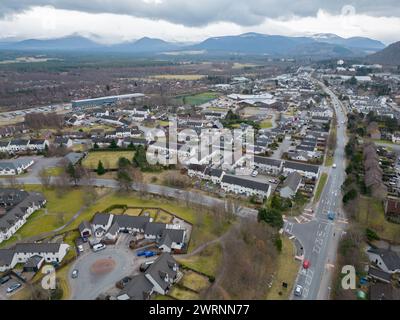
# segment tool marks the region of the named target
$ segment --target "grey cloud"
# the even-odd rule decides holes
[[[320,8],[332,13],[341,14],[343,6],[353,6],[356,13],[363,13],[375,16],[400,16],[400,9],[398,5],[398,0],[355,0],[351,1],[341,0],[236,0],[147,0],[71,0],[0,0],[0,15],[5,15],[30,9],[35,6],[49,5],[59,9],[74,10],[92,13],[104,13],[125,14],[141,18],[160,19],[188,26],[203,26],[215,22],[232,22],[244,26],[251,26],[258,25],[266,18],[288,17],[292,15],[305,16],[315,15]]]

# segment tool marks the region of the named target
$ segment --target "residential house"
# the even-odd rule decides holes
[[[384,204],[385,214],[387,219],[391,221],[396,223],[400,223],[400,199],[398,198],[391,197],[387,197]]]
[[[87,221],[83,221],[78,227],[79,232],[81,237],[83,238],[87,238],[91,237],[93,233],[91,224]]]
[[[144,274],[140,274],[134,277],[117,296],[117,300],[148,300],[154,292],[155,293],[165,295],[174,283],[176,283],[179,278],[179,265],[169,253],[162,253],[149,267]]]
[[[279,175],[282,169],[283,161],[264,157],[258,156],[254,156],[254,164],[258,170],[264,172],[275,175]]]
[[[251,196],[258,196],[264,198],[268,198],[271,193],[271,188],[269,184],[253,180],[248,179],[244,177],[229,175],[225,174],[222,178],[221,183],[221,187],[224,191],[242,195]]]
[[[47,145],[47,148],[49,145],[49,141],[45,139],[32,139],[29,141],[28,148],[29,149],[33,151],[36,151],[41,152],[45,150]]]
[[[301,185],[302,180],[302,176],[297,172],[291,172],[284,181],[280,190],[280,196],[284,198],[293,198],[296,194]]]
[[[45,263],[61,263],[68,251],[70,247],[68,244],[60,243],[17,243],[13,248],[9,249],[0,249],[0,272],[8,271],[12,269],[18,264],[25,264],[29,261],[33,262],[34,259],[36,267],[40,265],[38,257],[42,257]],[[28,264],[33,266],[33,263]]]
[[[309,179],[317,179],[319,176],[320,170],[319,166],[301,163],[289,161],[285,161],[283,168],[283,172],[285,176],[286,176],[293,172],[297,172],[301,174],[303,176]]]
[[[93,230],[96,237],[100,237],[102,236],[108,231],[112,224],[114,216],[111,214],[101,213],[96,213],[92,221]]]
[[[34,164],[34,160],[30,158],[19,158],[21,159],[0,160],[0,176],[8,175],[18,175],[22,173]]]
[[[162,234],[160,239],[158,242],[158,248],[164,252],[170,252],[173,250],[182,250],[184,246],[185,242],[185,240],[186,230],[182,229],[166,229],[161,232],[163,233]]]
[[[145,274],[145,277],[152,283],[153,287],[153,291],[158,293],[164,295],[168,292],[171,287],[177,280],[178,273],[179,269],[178,264],[169,253],[162,253],[159,257],[148,269]]]
[[[62,147],[71,148],[73,146],[73,142],[72,139],[65,137],[58,136],[54,139],[54,143],[53,144],[58,147]]]
[[[0,243],[7,240],[21,228],[25,224],[28,217],[34,212],[41,208],[46,204],[46,200],[41,193],[33,192],[27,192],[22,190],[12,189],[0,189]]]
[[[379,268],[384,271],[390,273],[396,273],[400,272],[400,258],[399,254],[393,251],[386,249],[372,248],[372,247],[367,250],[367,254],[371,262]]]
[[[8,148],[9,151],[14,152],[26,151],[28,150],[29,140],[21,139],[16,139],[10,141]]]

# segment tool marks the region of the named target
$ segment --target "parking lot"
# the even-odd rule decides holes
[[[94,252],[90,249],[86,249],[69,269],[68,278],[71,288],[71,300],[94,300],[103,293],[113,288],[118,281],[127,276],[139,273],[140,264],[153,258],[136,257],[136,250],[129,249],[129,243],[132,236],[128,234],[122,234],[115,245],[108,245],[106,249],[98,252]],[[74,279],[71,277],[73,270],[78,270],[78,277]]]
[[[23,288],[23,284],[22,281],[21,281],[14,276],[12,275],[10,275],[11,277],[12,278],[5,283],[0,285],[0,300],[6,300],[10,299],[11,296]],[[22,285],[21,287],[11,293],[7,293],[7,288],[17,283],[18,283]]]

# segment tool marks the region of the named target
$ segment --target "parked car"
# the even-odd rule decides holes
[[[75,269],[72,271],[71,277],[74,279],[77,278],[79,274],[79,270]]]
[[[253,171],[251,175],[252,177],[256,177],[258,175],[258,171]]]
[[[132,279],[131,277],[125,277],[116,283],[116,287],[119,289],[124,289],[125,287]]]
[[[294,293],[295,296],[301,297],[303,292],[303,287],[301,285],[297,285],[295,288]]]
[[[15,291],[21,287],[22,285],[20,283],[16,283],[7,288],[7,293],[11,293]]]
[[[156,252],[152,251],[146,251],[145,254],[146,259],[147,258],[152,257],[156,255]]]
[[[106,249],[106,246],[104,244],[100,243],[93,246],[93,251],[96,252]]]
[[[5,276],[1,278],[0,279],[0,285],[2,285],[9,281],[11,278],[11,277],[7,275],[8,276]]]
[[[309,269],[310,265],[310,261],[306,259],[303,261],[303,268],[305,269]]]
[[[82,245],[78,245],[77,248],[78,248],[78,252],[82,253],[83,251],[84,253],[84,249]]]
[[[143,251],[139,251],[136,253],[137,257],[145,256],[146,251],[142,250]]]

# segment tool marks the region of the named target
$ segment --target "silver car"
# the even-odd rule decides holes
[[[301,285],[297,285],[295,288],[294,293],[295,296],[300,297],[302,296],[303,291],[303,287]]]

